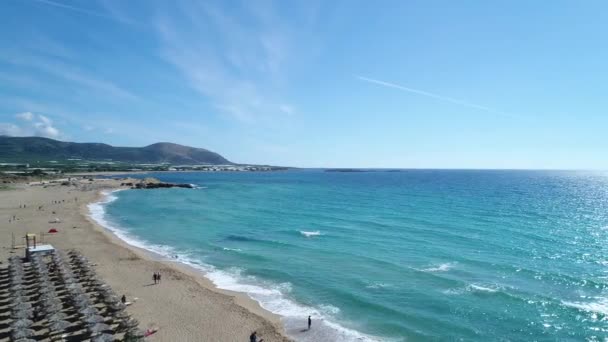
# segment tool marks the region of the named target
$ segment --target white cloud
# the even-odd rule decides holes
[[[30,112],[24,112],[16,115],[17,118],[23,120],[28,121],[32,121],[34,117],[34,115]]]
[[[8,123],[0,123],[0,135],[19,136],[38,136],[52,138],[56,139],[62,136],[61,132],[54,126],[52,120],[46,116],[42,115],[37,115],[30,112],[25,112],[15,115],[16,118],[22,122],[20,124]]]
[[[16,136],[20,136],[23,135],[20,127],[14,124],[8,123],[0,123],[0,135]]]
[[[38,115],[38,117],[41,123],[45,125],[52,125],[52,121],[47,117],[43,115]]]

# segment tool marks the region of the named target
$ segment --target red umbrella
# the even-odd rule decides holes
[[[58,230],[54,228],[52,228],[47,232],[50,233],[58,233]]]

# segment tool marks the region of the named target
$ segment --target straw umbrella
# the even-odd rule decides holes
[[[25,338],[28,338],[35,335],[35,331],[31,329],[24,328],[22,329],[13,329],[11,333],[13,340],[17,340]]]
[[[115,340],[113,335],[109,334],[101,334],[96,336],[91,339],[92,342],[111,342]]]
[[[69,317],[68,316],[68,315],[62,312],[56,312],[46,317],[49,322],[55,322],[59,321],[64,320]]]
[[[50,324],[50,330],[56,333],[60,333],[64,331],[72,325],[70,322],[63,320],[58,320],[60,321],[56,321]]]
[[[138,327],[139,323],[136,319],[131,318],[127,318],[129,319],[126,319],[119,321],[118,326],[119,329],[124,331],[128,331],[134,329],[135,329]]]
[[[84,321],[87,323],[92,324],[101,323],[105,322],[105,318],[102,316],[96,314],[93,314],[89,315],[85,315]]]
[[[107,304],[109,309],[112,311],[121,311],[125,309],[126,307],[126,305],[119,301],[117,302],[111,302]]]
[[[116,319],[121,320],[125,320],[129,318],[130,318],[130,316],[128,312],[124,311],[120,311],[115,313],[114,312],[113,317]]]
[[[127,331],[126,332],[123,339],[125,342],[129,342],[144,341],[145,334],[142,330],[137,328],[134,328]]]
[[[108,325],[104,323],[94,323],[96,324],[89,325],[89,326],[87,329],[90,333],[94,335],[97,334],[102,333],[106,331],[111,331],[111,327]]]
[[[33,316],[32,310],[30,309],[26,309],[24,310],[13,310],[11,313],[11,318],[15,319],[30,318]]]
[[[83,315],[92,314],[98,314],[98,310],[94,307],[93,306],[89,306],[89,307],[84,308],[78,311]]]
[[[32,309],[32,305],[30,303],[26,302],[20,302],[12,306],[12,310],[30,310]]]
[[[18,329],[29,328],[33,323],[34,322],[26,318],[22,318],[15,321],[11,324],[11,328],[14,329]]]

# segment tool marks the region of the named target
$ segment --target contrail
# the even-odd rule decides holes
[[[361,76],[356,76],[357,79],[367,82],[392,88],[408,92],[425,96],[448,102],[468,107],[490,112],[501,115],[510,116],[499,112],[491,108],[448,97],[416,89],[406,87],[396,84],[374,79],[369,78]]]
[[[106,19],[108,19],[120,22],[129,24],[131,22],[128,22],[119,18],[112,16],[99,13],[81,8],[49,0],[31,0],[33,1],[41,3],[48,5],[57,7],[70,10],[81,13]]]

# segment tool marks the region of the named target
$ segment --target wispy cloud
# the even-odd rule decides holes
[[[0,59],[12,64],[29,68],[33,68],[55,77],[60,78],[104,94],[130,100],[135,100],[139,98],[129,91],[117,85],[110,81],[100,79],[89,74],[73,66],[53,59],[40,57],[29,54],[14,54],[11,56],[6,56],[0,57]]]
[[[294,111],[293,106],[280,96],[281,83],[288,71],[287,62],[294,52],[292,31],[270,3],[265,4],[244,2],[241,11],[229,13],[218,6],[204,1],[178,5],[178,11],[173,7],[162,12],[156,22],[156,27],[162,46],[161,54],[164,60],[175,67],[190,86],[204,96],[221,112],[241,122],[248,123],[256,122],[260,117]]]
[[[46,5],[55,7],[70,11],[76,12],[90,16],[111,20],[123,23],[132,23],[125,19],[117,16],[106,14],[94,11],[79,7],[74,6],[59,2],[48,0],[32,0],[32,1]]]
[[[441,95],[417,89],[407,87],[393,83],[388,82],[370,78],[361,76],[356,76],[357,79],[370,83],[396,89],[407,92],[429,97],[434,98],[439,100],[456,104],[489,112],[498,113],[497,111],[491,108],[484,106],[464,101]]]

